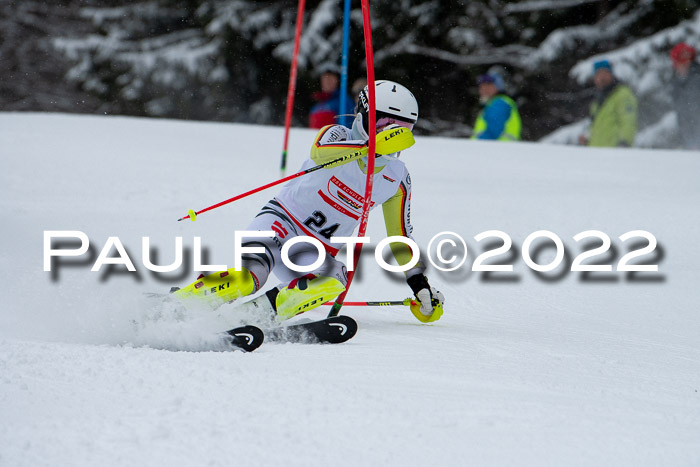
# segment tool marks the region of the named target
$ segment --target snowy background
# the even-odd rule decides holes
[[[680,40],[700,48],[700,6],[697,0],[479,0],[462,1],[407,0],[394,2],[372,1],[371,6],[376,77],[401,82],[416,94],[422,112],[417,131],[427,135],[468,136],[479,109],[476,77],[496,65],[503,69],[523,117],[524,140],[569,143],[578,139],[577,123],[586,115],[595,92],[589,80],[594,59],[609,58],[620,78],[628,82],[639,98],[639,136],[636,146],[674,148],[679,144],[669,88],[672,72],[668,51]],[[145,116],[283,125],[298,2],[238,0],[8,0],[0,3],[0,109]],[[342,33],[342,0],[308,0],[300,49],[294,126],[307,126],[312,93],[319,89],[318,70],[329,62],[340,64]],[[360,1],[352,1],[349,82],[366,75]]]
[[[422,136],[403,156],[413,178],[412,216],[416,240],[424,249],[432,236],[446,229],[460,234],[469,245],[469,259],[460,270],[447,274],[429,268],[430,281],[446,294],[445,316],[433,325],[420,325],[405,308],[342,310],[359,321],[359,334],[346,344],[331,346],[268,343],[253,353],[222,352],[213,315],[172,316],[142,295],[190,282],[194,274],[187,270],[156,276],[141,264],[141,237],[150,236],[160,264],[173,261],[175,235],[191,248],[193,236],[201,236],[211,263],[230,263],[233,230],[244,228],[275,189],[202,215],[195,223],[174,221],[191,208],[199,209],[277,178],[282,129],[277,127],[51,114],[0,113],[1,209],[0,279],[6,286],[0,318],[0,466],[59,465],[466,465],[564,465],[695,466],[700,462],[700,288],[699,152],[632,149],[591,149],[527,143],[504,144]],[[611,236],[613,248],[598,261],[613,266],[634,246],[617,238],[627,231],[643,229],[656,235],[658,248],[638,261],[660,265],[658,273],[573,273],[564,267],[578,254],[597,245],[574,243],[572,236],[594,228]],[[347,300],[403,299],[411,292],[402,280],[384,272],[365,254]],[[44,230],[81,230],[90,237],[93,255],[61,263],[54,274],[41,270]],[[561,236],[568,254],[564,265],[550,273],[534,274],[519,255],[527,235],[543,228]],[[473,239],[479,232],[499,228],[513,237],[513,250],[500,258],[514,265],[513,273],[471,273],[474,257],[490,247]],[[120,237],[139,273],[117,268],[94,273],[89,269],[110,235]],[[308,151],[313,131],[292,130],[289,167],[298,167]],[[376,212],[371,216],[369,234],[375,244],[384,236],[382,217]],[[548,263],[554,252],[545,246],[536,257],[539,263]]]

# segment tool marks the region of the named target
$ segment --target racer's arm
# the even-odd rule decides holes
[[[423,323],[436,321],[441,317],[443,312],[442,305],[445,299],[444,295],[429,284],[427,278],[424,274],[425,266],[419,261],[415,266],[405,272],[407,283],[414,293],[417,300],[410,305],[411,313]],[[406,171],[395,195],[385,202],[382,207],[388,236],[400,236],[411,238],[412,228],[410,221],[410,201],[411,195],[408,171]],[[403,266],[411,261],[412,255],[410,248],[405,243],[395,242],[390,244],[391,249],[398,264]]]
[[[411,233],[413,229],[410,223],[410,203],[411,191],[410,184],[406,182],[408,173],[405,171],[405,175],[400,183],[397,191],[390,199],[383,203],[382,208],[388,237],[389,236],[402,236],[412,239]],[[389,245],[398,265],[402,266],[410,262],[412,258],[412,253],[410,247],[404,243],[398,242],[394,242]],[[419,261],[414,267],[405,272],[407,278],[417,274],[422,274],[426,267]]]

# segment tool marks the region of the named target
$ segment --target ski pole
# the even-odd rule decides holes
[[[197,215],[214,209],[238,200],[272,187],[315,171],[336,163],[362,156],[368,152],[368,148],[364,147],[358,151],[338,158],[325,163],[307,169],[259,187],[205,208],[199,211],[189,210],[187,215],[177,220],[180,221],[187,219],[196,220]]]
[[[343,302],[343,306],[409,306],[415,302],[415,299],[411,298],[407,298],[402,301],[365,301],[347,302]],[[330,306],[334,305],[334,302],[327,302],[322,305],[326,305]]]

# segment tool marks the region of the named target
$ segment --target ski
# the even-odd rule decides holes
[[[264,341],[265,336],[263,331],[258,327],[250,325],[245,325],[226,331],[227,336],[230,341],[230,345],[236,349],[240,349],[247,352],[251,352],[261,346]]]
[[[282,326],[265,331],[265,336],[269,341],[280,342],[308,343],[310,344],[327,343],[334,344],[346,342],[356,334],[358,327],[356,321],[350,317],[345,315],[341,315],[316,321],[307,322],[285,326]]]
[[[322,343],[336,344],[345,342],[350,339],[356,334],[358,327],[356,321],[345,314],[324,319],[283,326],[276,326],[263,330],[259,327],[254,325],[243,325],[224,332],[224,336],[232,348],[250,352],[261,346],[265,340],[272,342],[286,342],[315,344]],[[238,305],[239,311],[270,311],[260,306],[256,299]],[[172,295],[172,291],[168,294],[147,293],[146,297],[168,300]]]

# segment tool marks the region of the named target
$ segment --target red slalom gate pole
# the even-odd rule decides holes
[[[375,163],[376,129],[374,69],[369,4],[368,0],[362,0],[362,6],[366,59],[367,70],[369,117],[369,146],[366,183],[362,214],[358,234],[359,237],[365,237],[371,203]],[[352,270],[348,272],[348,278],[345,291],[337,298],[328,315],[330,317],[338,315],[343,305],[346,296],[354,278],[354,273],[357,268],[363,244],[357,243],[354,250],[354,265]]]
[[[287,153],[293,106],[297,79],[297,69],[298,57],[305,5],[305,0],[299,0],[296,22],[295,41],[291,65],[286,107],[285,126],[285,130],[280,170],[283,177],[286,170]]]

